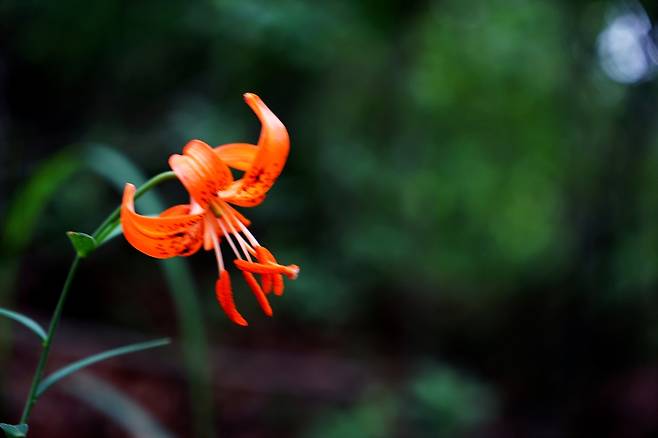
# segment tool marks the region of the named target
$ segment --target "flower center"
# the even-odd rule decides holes
[[[209,202],[209,209],[215,217],[209,220],[214,221],[229,244],[237,259],[245,259],[251,262],[256,253],[255,247],[259,246],[259,243],[242,222],[225,202],[218,199]],[[213,239],[213,245],[218,246],[216,242]],[[214,230],[218,228],[213,226]],[[238,250],[238,245],[241,251]]]
[[[214,199],[209,202],[209,208],[216,218],[221,218],[223,215],[222,210],[220,206],[221,200]]]

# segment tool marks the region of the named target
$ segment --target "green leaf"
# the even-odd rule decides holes
[[[84,258],[96,249],[97,245],[95,239],[91,236],[87,234],[80,232],[70,231],[66,233],[71,242],[79,257]]]
[[[4,213],[0,215],[2,226],[0,230],[0,302],[6,305],[12,301],[12,297],[15,289],[14,284],[18,267],[18,260],[17,256],[23,252],[33,236],[39,220],[46,206],[56,195],[66,181],[79,169],[81,164],[77,154],[71,148],[67,149],[50,157],[31,170],[31,176],[25,183],[21,183],[17,190],[13,194],[12,199],[6,206]],[[0,356],[2,351],[5,347],[0,345]]]
[[[12,425],[4,423],[0,423],[0,427],[4,432],[6,437],[16,438],[19,437],[26,437],[28,430],[28,425],[24,424]]]
[[[93,144],[88,147],[83,155],[86,165],[96,173],[112,183],[122,193],[127,181],[138,187],[142,186],[147,180],[141,171],[126,157],[121,153],[114,149],[101,144]],[[155,194],[147,193],[141,199],[140,203],[142,212],[151,213],[158,213],[163,210],[162,205]]]
[[[70,149],[55,155],[42,163],[32,172],[32,177],[15,193],[7,211],[3,232],[3,245],[11,252],[19,252],[24,248],[32,236],[36,224],[45,206],[52,198],[60,187],[80,166],[80,160]]]
[[[157,438],[172,438],[175,436],[136,401],[119,389],[108,382],[96,376],[91,375],[85,372],[80,372],[61,386],[62,390],[74,396],[112,420],[126,431],[125,436]]]
[[[121,235],[123,232],[122,227],[120,223],[117,223],[110,233],[106,236],[104,237],[104,241],[106,241],[111,240],[117,236]]]
[[[41,396],[48,388],[58,381],[81,369],[101,361],[114,357],[152,348],[168,345],[170,342],[170,338],[162,338],[156,340],[132,344],[103,352],[80,360],[66,366],[53,373],[41,381],[37,390],[37,397]]]
[[[194,436],[214,436],[213,405],[213,395],[210,383],[211,375],[207,337],[205,331],[203,314],[189,264],[183,258],[173,258],[162,261],[161,266],[168,284],[168,290],[175,306],[177,318],[179,322],[183,359],[187,379],[190,384],[190,403],[194,420]],[[87,166],[108,180],[121,193],[126,182],[131,182],[138,186],[137,196],[147,180],[139,168],[118,151],[102,145],[91,145],[84,155]],[[139,211],[156,213],[162,211],[165,207],[153,189],[140,198]],[[104,242],[121,233],[121,228],[117,220],[115,228],[108,234],[97,238],[98,243]]]
[[[16,321],[22,324],[26,327],[33,331],[44,342],[47,336],[44,330],[37,322],[26,316],[16,312],[0,307],[0,315],[7,317]]]

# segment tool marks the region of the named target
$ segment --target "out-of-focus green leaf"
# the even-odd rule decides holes
[[[122,234],[123,232],[121,225],[120,224],[115,228],[104,238],[104,242],[112,239]]]
[[[302,436],[309,438],[342,438],[346,437],[375,438],[384,438],[396,436],[394,424],[398,408],[396,401],[389,393],[376,390],[348,409],[332,410],[325,415],[321,415]]]
[[[161,260],[161,265],[180,323],[184,359],[187,375],[190,385],[190,394],[195,426],[195,436],[213,436],[212,403],[211,381],[206,338],[201,309],[197,296],[192,275],[186,261],[180,258]],[[89,167],[112,183],[120,192],[127,181],[141,187],[147,179],[133,163],[120,153],[108,147],[100,145],[92,145],[86,150],[85,161]],[[139,199],[140,211],[157,212],[164,210],[164,207],[153,190]],[[105,237],[105,241],[120,233],[120,228],[116,228],[110,235]]]
[[[13,296],[18,269],[20,265],[17,255],[21,254],[33,236],[37,222],[45,207],[65,181],[69,179],[80,167],[80,160],[71,150],[66,149],[45,160],[35,168],[26,182],[13,194],[13,198],[4,214],[0,218],[4,222],[0,234],[0,303],[10,306],[13,301]],[[9,348],[9,338],[6,343],[0,343],[0,362],[2,362]],[[0,325],[0,331],[8,330],[6,322],[2,321]]]
[[[163,338],[151,341],[142,342],[121,347],[103,352],[80,360],[68,365],[53,373],[41,381],[37,390],[37,396],[41,396],[48,388],[58,381],[81,369],[101,361],[118,356],[166,345],[170,343],[170,338]]]
[[[97,245],[94,238],[87,234],[79,232],[70,231],[66,233],[71,242],[79,257],[83,258],[96,249]]]
[[[92,236],[96,242],[96,247],[100,246],[120,233],[120,229],[121,225],[120,220],[121,208],[117,207],[97,228],[92,235]],[[140,186],[136,191],[134,195],[135,201],[159,184],[168,180],[176,179],[176,174],[172,171],[167,171],[156,175]]]
[[[21,314],[4,308],[0,308],[0,315],[7,317],[16,321],[22,324],[28,328],[36,334],[43,342],[46,338],[46,334],[44,330],[37,322],[26,316]]]
[[[4,423],[0,423],[0,427],[4,432],[6,437],[16,438],[25,437],[27,436],[28,429],[28,425],[24,424],[12,425]]]
[[[82,372],[75,375],[67,384],[62,386],[63,390],[71,394],[111,419],[117,424],[122,426],[129,435],[136,437],[169,438],[174,436],[147,411],[129,396],[108,382],[102,379],[87,373]]]
[[[22,251],[31,239],[38,219],[46,205],[65,181],[80,167],[80,161],[72,151],[67,149],[42,162],[32,173],[30,177],[22,187],[15,193],[4,217],[4,224],[1,231],[2,241],[1,249],[6,258],[0,259],[0,303],[10,305],[18,263],[14,256]]]
[[[409,385],[409,391],[412,396],[409,402],[407,415],[409,422],[420,430],[430,432],[434,436],[447,436],[456,437],[477,435],[476,431],[496,416],[497,404],[492,392],[488,386],[476,380],[462,374],[455,369],[445,366],[438,366],[434,365],[426,369],[413,378]]]
[[[27,243],[31,239],[35,225],[44,207],[65,180],[69,178],[74,172],[80,168],[80,160],[70,150],[66,150],[45,161],[36,168],[27,182],[14,196],[13,200],[8,209],[3,232],[3,244],[8,252],[12,253],[19,252]]]
[[[105,179],[110,182],[122,192],[126,183],[132,183],[138,187],[142,185],[147,179],[139,169],[132,162],[119,152],[109,147],[99,144],[92,144],[85,149],[84,158],[86,166]],[[157,195],[153,193],[146,193],[141,197],[140,202],[143,211],[155,213],[162,206],[158,199]]]

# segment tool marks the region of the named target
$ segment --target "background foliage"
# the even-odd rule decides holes
[[[378,437],[417,436],[647,436],[657,433],[658,325],[658,224],[658,94],[651,70],[636,81],[619,82],[602,68],[599,38],[615,17],[630,13],[656,21],[658,10],[651,2],[506,0],[338,1],[319,4],[297,0],[269,1],[20,1],[0,3],[0,202],[3,302],[46,322],[62,283],[71,251],[64,230],[91,231],[121,199],[115,188],[91,171],[73,171],[88,145],[101,143],[124,154],[149,176],[167,169],[166,159],[194,137],[212,144],[256,140],[259,125],[239,96],[246,91],[258,93],[290,129],[292,148],[286,170],[262,207],[246,211],[260,240],[272,248],[280,261],[301,264],[301,276],[274,305],[275,319],[263,317],[244,286],[236,285],[237,302],[251,324],[246,331],[229,323],[214,301],[214,257],[201,253],[190,259],[209,339],[215,410],[211,422],[227,436]],[[81,270],[56,347],[61,362],[141,334],[179,336],[180,328],[157,262],[140,255],[120,237],[96,253]],[[131,395],[171,431],[185,437],[193,423],[178,347],[115,361],[91,370]],[[71,388],[46,397],[34,412],[34,436],[90,436],[114,436],[117,427],[71,396]],[[17,415],[37,353],[34,340],[3,325],[1,421]],[[9,208],[17,202],[38,220],[5,221]],[[161,190],[168,203],[182,202],[185,193],[173,182]]]

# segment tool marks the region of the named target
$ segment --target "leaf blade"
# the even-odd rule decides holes
[[[213,414],[213,395],[210,389],[211,375],[207,337],[204,324],[204,318],[193,277],[187,261],[181,258],[174,258],[161,261],[161,267],[168,285],[168,290],[175,307],[180,326],[183,361],[187,379],[190,385],[190,394],[195,436],[215,436]],[[140,169],[120,152],[106,146],[96,144],[88,147],[84,155],[86,165],[113,185],[122,194],[125,182],[130,181],[139,187],[136,198],[147,179]],[[154,189],[140,198],[140,211],[157,213],[166,208]],[[97,237],[98,244],[106,242],[116,235],[121,234],[121,228],[118,219],[113,229],[108,235]],[[111,167],[106,164],[113,163]]]
[[[62,390],[74,396],[104,415],[113,421],[127,432],[127,436],[157,438],[174,438],[173,433],[166,428],[163,424],[140,404],[130,396],[109,382],[86,372],[80,372],[62,386]]]
[[[85,368],[98,362],[118,356],[167,345],[171,342],[169,338],[163,338],[155,340],[131,344],[102,352],[82,359],[72,363],[54,372],[44,379],[40,383],[36,393],[37,397],[41,396],[48,388],[58,381],[83,368]]]
[[[56,195],[57,191],[65,181],[71,177],[81,166],[81,162],[72,149],[68,148],[64,151],[50,157],[39,164],[37,168],[33,170],[32,176],[14,195],[6,215],[2,232],[3,244],[12,255],[24,249],[31,238],[38,223],[39,218],[48,202]]]
[[[23,423],[17,425],[13,425],[5,423],[0,423],[0,429],[4,431],[6,437],[11,438],[21,438],[27,436],[28,429],[28,425]]]
[[[75,250],[77,254],[80,258],[84,258],[92,252],[97,248],[97,244],[95,239],[91,236],[85,233],[72,231],[68,231],[66,234]]]
[[[47,336],[45,331],[37,322],[30,318],[24,315],[17,312],[12,311],[8,309],[0,307],[0,315],[8,318],[18,322],[29,329],[37,335],[42,340],[40,341],[45,341]]]

